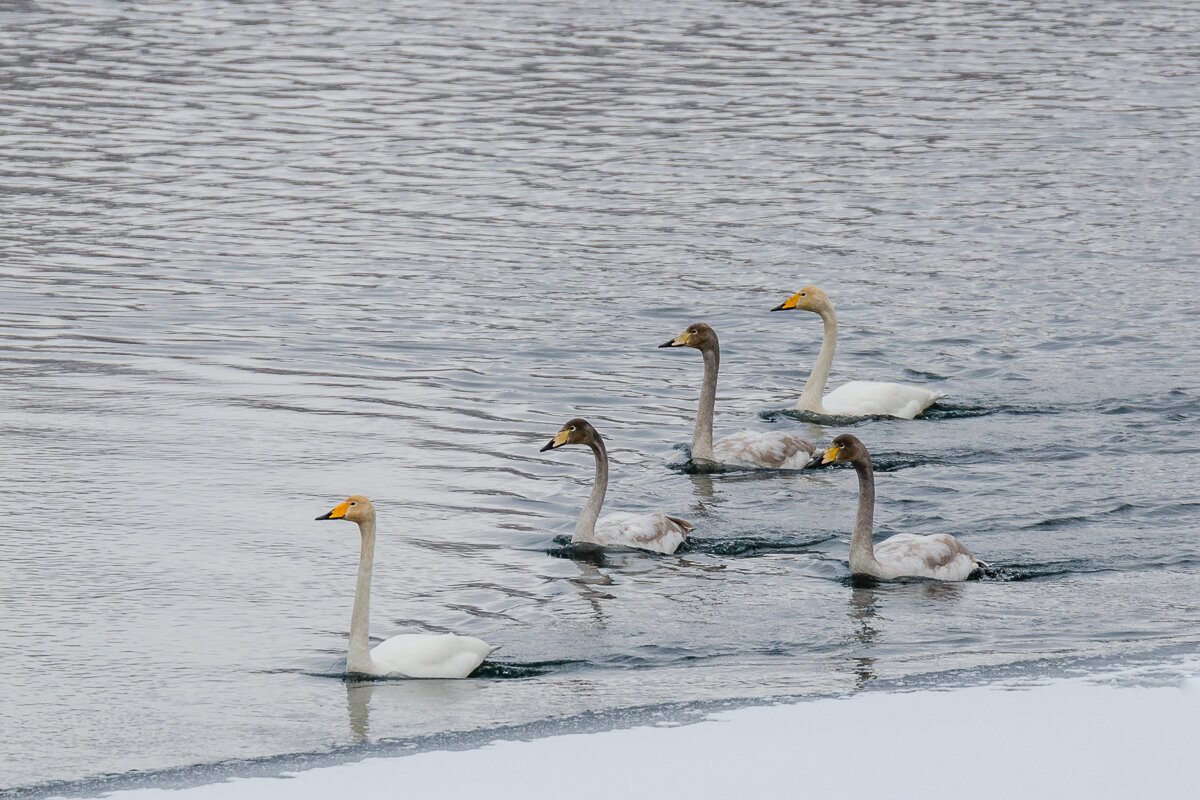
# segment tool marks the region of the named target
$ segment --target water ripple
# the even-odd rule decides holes
[[[1200,466],[1200,358],[1191,331],[1199,293],[1196,153],[1196,9],[1184,3],[969,4],[600,3],[175,2],[107,4],[49,0],[0,8],[0,183],[6,223],[0,235],[0,494],[9,512],[0,544],[0,697],[8,725],[0,752],[11,786],[326,750],[660,703],[827,691],[1046,658],[1113,659],[1170,643],[1194,646],[1200,621],[1194,478]],[[684,464],[702,372],[697,359],[665,359],[655,346],[696,320],[712,323],[723,344],[716,432],[785,427],[820,443],[849,427],[869,444],[878,466],[878,532],[954,533],[994,567],[970,585],[853,585],[845,564],[858,484],[848,472],[706,474]],[[340,675],[359,545],[353,527],[311,520],[350,491],[370,494],[379,509],[373,633],[456,630],[504,646],[476,681],[352,686],[318,676]],[[560,423],[582,414],[606,436],[613,464],[608,509],[673,511],[698,522],[695,539],[674,558],[619,551],[588,560],[566,544],[594,473],[587,451],[537,452]],[[931,384],[948,395],[917,421],[822,419],[790,411],[821,346],[818,319],[767,311],[806,284],[822,285],[836,301],[841,329],[830,385],[858,379]]]

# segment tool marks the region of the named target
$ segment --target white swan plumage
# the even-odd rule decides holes
[[[945,395],[922,387],[886,382],[853,381],[842,385],[822,397],[820,409],[805,409],[798,403],[795,410],[807,410],[826,415],[855,417],[860,416],[889,416],[912,420]]]
[[[609,468],[607,453],[602,438],[592,425],[582,418],[575,418],[568,421],[541,451],[556,449],[568,444],[583,444],[591,448],[595,457],[596,469],[594,485],[578,521],[572,539],[573,543],[601,546],[622,546],[665,554],[674,553],[694,528],[690,522],[678,517],[659,513],[641,514],[626,512],[614,512],[600,519],[599,515],[607,488]]]
[[[370,500],[363,495],[353,495],[316,520],[343,519],[358,523],[361,537],[361,550],[354,606],[352,614],[346,672],[353,674],[395,678],[466,678],[480,666],[487,656],[498,649],[475,637],[452,634],[405,634],[394,636],[369,649],[369,600],[375,536],[375,510]]]
[[[844,433],[834,439],[830,447],[814,458],[810,465],[814,467],[837,463],[852,463],[859,477],[859,503],[855,527],[851,539],[849,566],[852,575],[863,575],[882,580],[893,580],[901,578],[926,578],[944,581],[961,581],[976,576],[984,564],[976,559],[968,548],[956,538],[947,534],[920,535],[897,534],[875,545],[873,541],[874,480],[872,463],[867,449],[856,436]]]
[[[836,346],[837,332],[837,318],[832,302],[821,289],[809,285],[770,311],[798,309],[810,311],[819,315],[824,322],[824,339],[817,359],[794,409],[823,415],[852,417],[867,416],[889,416],[911,420],[923,412],[945,394],[917,386],[888,382],[852,381],[824,394]]]
[[[703,356],[705,371],[693,436],[691,454],[692,458],[734,467],[780,469],[803,469],[815,451],[815,447],[800,436],[780,431],[742,431],[713,441],[713,425],[716,391],[720,360],[719,340],[714,330],[706,323],[695,323],[677,336],[658,347],[691,347],[699,350]]]

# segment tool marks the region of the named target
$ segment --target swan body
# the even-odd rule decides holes
[[[886,580],[907,577],[923,577],[946,581],[964,581],[980,570],[980,564],[959,540],[948,534],[921,535],[905,534],[896,534],[874,546],[874,555],[880,568],[872,576]]]
[[[641,514],[626,512],[613,512],[599,519],[596,525],[592,543],[602,546],[626,546],[666,554],[675,553],[693,527],[689,522],[678,517],[657,513]]]
[[[712,445],[712,460],[721,464],[739,467],[787,470],[801,470],[807,465],[815,449],[812,444],[798,436],[779,432],[767,431],[761,432],[743,431],[722,438]]]
[[[392,637],[368,650],[369,604],[375,533],[375,511],[369,499],[359,494],[348,498],[332,510],[316,520],[345,519],[358,523],[361,537],[361,546],[357,585],[351,621],[347,673],[392,678],[467,678],[496,648],[475,637],[446,634],[405,634]]]
[[[713,423],[720,356],[718,336],[711,327],[703,323],[695,323],[675,338],[658,347],[690,347],[700,350],[704,360],[704,378],[693,436],[691,454],[693,459],[710,461],[729,466],[748,468],[787,469],[803,469],[815,451],[815,446],[798,436],[778,431],[743,431],[713,441]]]
[[[810,311],[821,316],[824,324],[824,338],[817,360],[806,382],[800,398],[794,406],[795,410],[830,416],[889,416],[912,420],[945,394],[924,388],[899,383],[855,381],[845,384],[824,395],[836,345],[837,331],[837,318],[832,302],[820,288],[809,286],[791,297],[771,311],[797,309]]]
[[[475,637],[448,634],[404,634],[391,637],[370,650],[374,671],[366,673],[377,676],[404,678],[465,678],[475,671],[490,654],[498,649]]]
[[[852,381],[836,388],[821,398],[820,410],[801,409],[799,401],[795,409],[835,416],[890,416],[911,420],[927,409],[944,394],[916,386],[887,382]]]
[[[594,485],[578,521],[572,539],[573,543],[627,547],[665,554],[674,553],[694,528],[691,523],[678,517],[656,513],[646,514],[615,512],[598,519],[607,487],[609,467],[607,454],[602,437],[586,420],[576,418],[567,422],[541,451],[556,449],[567,444],[585,444],[592,449],[596,462],[596,475]]]
[[[812,460],[810,467],[845,462],[853,464],[859,477],[860,493],[856,523],[851,540],[849,565],[852,575],[864,575],[881,580],[893,580],[901,578],[926,578],[945,581],[961,581],[976,576],[983,565],[958,539],[947,534],[924,535],[896,534],[875,546],[873,540],[874,480],[870,456],[862,442],[852,435],[844,434],[835,438],[831,446]]]

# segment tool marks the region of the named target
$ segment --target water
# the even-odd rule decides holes
[[[0,14],[0,432],[0,788],[333,750],[658,704],[820,693],[1075,662],[1101,665],[1194,649],[1200,638],[1198,299],[1200,294],[1198,10],[1184,4],[753,3],[243,4],[10,2]],[[857,488],[852,473],[692,475],[680,470],[702,372],[699,354],[655,349],[694,320],[715,326],[723,346],[717,429],[797,429],[824,443],[843,430],[787,414],[819,349],[819,319],[766,311],[808,283],[831,294],[843,325],[831,380],[902,379],[949,393],[925,419],[854,424],[879,461],[877,532],[955,533],[993,567],[985,581],[852,587],[845,562]],[[503,646],[483,679],[354,687],[340,679],[358,550],[354,526],[311,521],[351,491],[372,496],[380,512],[372,632],[457,630]],[[676,512],[698,524],[694,543],[673,558],[616,552],[599,564],[558,557],[589,487],[588,452],[537,452],[563,420],[585,415],[606,435],[614,467],[607,508]]]

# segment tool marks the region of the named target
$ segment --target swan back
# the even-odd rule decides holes
[[[979,569],[979,564],[967,547],[954,537],[947,534],[923,535],[897,534],[874,546],[874,553],[881,569],[880,578],[919,577],[950,581],[966,580]]]
[[[499,648],[488,645],[477,637],[448,634],[408,634],[391,637],[370,650],[375,675],[414,678],[465,678],[475,671],[487,656]]]
[[[853,381],[842,385],[831,391],[821,399],[822,413],[835,416],[889,416],[911,420],[924,411],[945,394],[920,387],[888,382]]]
[[[802,469],[807,465],[816,448],[812,444],[798,436],[774,431],[743,431],[722,438],[713,445],[714,461],[731,466],[776,469]]]
[[[600,519],[595,528],[595,544],[603,546],[621,546],[667,554],[674,553],[685,540],[687,534],[695,528],[690,522],[678,517],[657,513],[614,512]]]

